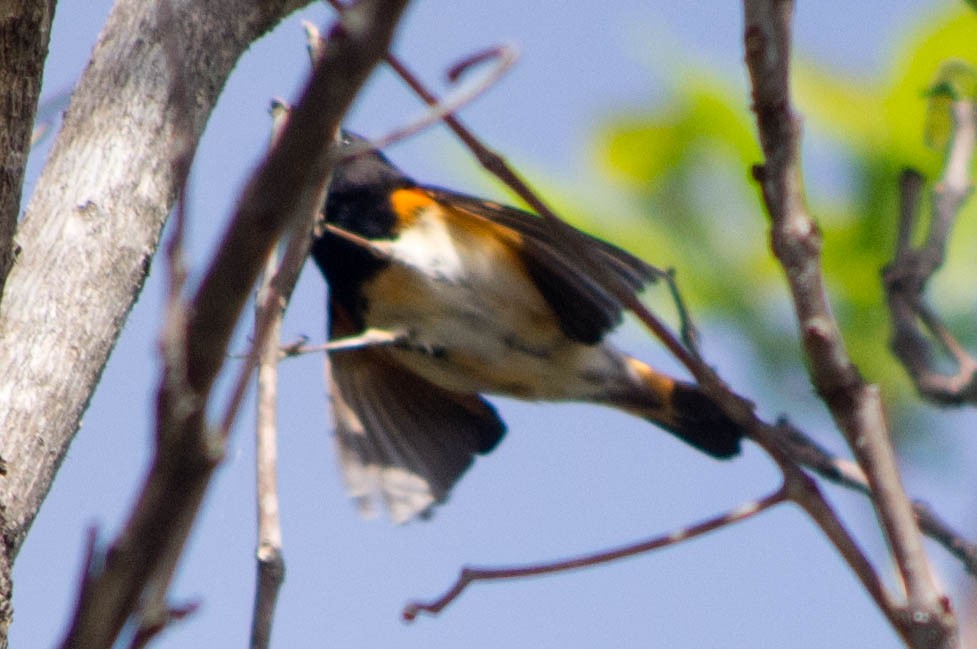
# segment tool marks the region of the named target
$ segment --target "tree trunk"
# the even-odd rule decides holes
[[[55,1],[15,0],[4,3],[0,15],[0,137],[0,298],[2,298],[4,283],[16,253],[13,239],[19,213],[25,166],[31,144],[31,137],[41,84],[44,63],[47,53]]]
[[[232,0],[148,2],[144,0],[119,0],[108,18],[90,62],[74,92],[62,127],[16,236],[20,251],[8,276],[0,312],[0,456],[8,468],[0,482],[4,545],[0,549],[0,588],[9,583],[9,569],[62,460],[130,308],[141,288],[178,187],[171,162],[175,146],[194,147],[231,69],[248,45],[307,0]],[[9,609],[0,609],[0,647],[5,646]],[[174,102],[175,85],[192,100],[185,107]],[[184,56],[167,57],[166,46]],[[9,605],[9,586],[0,598]]]

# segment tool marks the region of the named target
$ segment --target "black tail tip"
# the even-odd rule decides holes
[[[717,405],[695,385],[680,383],[675,386],[671,404],[676,413],[676,424],[671,431],[681,439],[701,451],[717,459],[729,459],[739,454],[744,431],[740,426],[727,417]]]

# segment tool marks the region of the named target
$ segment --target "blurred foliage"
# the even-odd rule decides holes
[[[952,132],[953,120],[951,114],[952,103],[957,100],[971,100],[977,98],[977,68],[962,60],[952,59],[942,64],[928,93],[925,140],[930,147],[939,150],[944,149],[949,143]]]
[[[772,382],[798,368],[797,334],[782,274],[769,252],[766,215],[750,171],[761,159],[745,85],[732,83],[704,67],[669,76],[667,99],[646,113],[614,115],[598,132],[593,149],[601,153],[599,163],[616,185],[615,209],[628,215],[623,226],[607,224],[600,213],[572,214],[580,226],[622,244],[652,262],[677,269],[679,283],[695,314],[735,323],[752,342]],[[869,380],[879,382],[891,398],[911,396],[911,385],[887,348],[889,327],[879,272],[892,256],[898,215],[898,174],[906,166],[916,167],[930,180],[939,178],[949,124],[947,94],[961,93],[973,96],[977,81],[972,65],[977,65],[977,14],[961,5],[959,9],[934,15],[912,25],[895,42],[885,70],[871,78],[858,78],[820,65],[797,53],[793,72],[795,107],[804,119],[804,159],[808,206],[824,232],[824,267],[833,303],[851,354]],[[931,297],[963,337],[973,333],[975,255],[971,252],[977,231],[977,201],[970,201],[954,232],[948,262],[931,288]]]

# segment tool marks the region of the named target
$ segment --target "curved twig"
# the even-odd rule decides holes
[[[456,581],[441,597],[429,602],[411,602],[402,610],[402,618],[407,621],[412,621],[421,613],[435,615],[460,596],[469,585],[477,581],[505,580],[556,573],[594,566],[684,542],[723,527],[746,520],[775,505],[785,502],[788,498],[787,489],[781,487],[764,498],[747,503],[735,509],[673,532],[612,549],[562,560],[519,567],[492,568],[466,567],[462,569]]]
[[[383,148],[395,142],[402,140],[446,119],[465,106],[469,104],[499,82],[512,67],[518,58],[515,48],[509,45],[500,45],[489,48],[465,58],[450,67],[447,76],[452,82],[456,82],[462,75],[478,65],[491,61],[495,64],[482,78],[467,88],[458,91],[457,96],[444,98],[431,105],[431,109],[414,122],[399,128],[376,140],[370,144],[370,148]]]

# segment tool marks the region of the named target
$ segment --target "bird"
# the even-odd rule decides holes
[[[435,186],[418,183],[359,135],[341,130],[338,156],[325,197],[324,224],[314,234],[310,253],[328,285],[328,380],[337,453],[347,489],[363,515],[375,515],[383,504],[395,524],[429,516],[473,462],[496,447],[506,433],[505,423],[485,395],[500,395],[530,401],[580,401],[613,407],[643,418],[713,458],[728,459],[738,454],[743,431],[696,384],[670,377],[617,348],[606,338],[621,323],[623,306],[606,288],[608,280],[636,291],[655,278],[657,269],[618,247],[580,232],[572,252],[567,252],[549,226],[533,213]],[[583,254],[591,263],[574,261]]]

